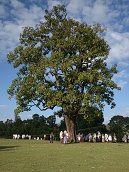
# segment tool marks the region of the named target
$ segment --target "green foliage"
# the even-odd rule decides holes
[[[115,105],[113,98],[114,94],[113,89],[119,89],[112,79],[113,75],[117,73],[116,66],[109,68],[107,66],[106,60],[108,56],[110,48],[102,36],[103,30],[100,25],[89,25],[67,18],[66,10],[64,6],[56,6],[50,11],[46,10],[45,18],[45,22],[41,22],[34,28],[30,27],[26,27],[20,37],[20,45],[8,54],[8,62],[13,64],[14,68],[18,68],[17,78],[11,82],[13,83],[8,90],[10,97],[15,97],[17,101],[17,105],[16,114],[25,111],[31,110],[31,107],[36,106],[41,110],[52,109],[55,107],[60,107],[63,111],[66,114],[71,118],[80,114],[88,119],[92,108],[96,109],[96,110],[93,116],[100,114],[99,112],[103,110],[105,103],[114,107]]]
[[[48,116],[50,117],[39,116],[38,114],[34,114],[32,117],[32,119],[22,120],[20,118],[16,118],[16,120],[15,121],[7,119],[5,122],[5,124],[2,120],[0,123],[0,137],[12,138],[12,135],[15,134],[21,134],[19,135],[25,134],[29,134],[33,136],[31,137],[37,136],[41,136],[42,138],[44,134],[50,134],[52,131],[55,132],[53,133],[58,135],[59,131],[59,128],[57,124],[56,123],[56,117],[54,115]]]
[[[124,134],[129,134],[129,117],[125,117],[118,115],[117,116],[113,116],[110,121],[108,125],[109,125],[109,128],[112,133],[115,133],[118,141],[122,141],[122,136],[123,138]]]

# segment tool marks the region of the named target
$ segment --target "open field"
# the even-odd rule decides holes
[[[51,144],[47,141],[27,140],[18,140],[0,139],[0,172],[57,172],[94,172],[92,171],[99,172],[129,172],[129,144],[109,143],[87,143],[69,144],[65,145],[58,142]]]

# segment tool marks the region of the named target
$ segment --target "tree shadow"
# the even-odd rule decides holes
[[[9,151],[17,147],[20,147],[18,146],[0,146],[0,151]]]

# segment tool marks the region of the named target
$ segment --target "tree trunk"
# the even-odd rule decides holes
[[[73,119],[70,118],[66,115],[64,115],[66,126],[70,141],[70,142],[74,142],[72,141],[76,142],[76,117],[72,118]]]

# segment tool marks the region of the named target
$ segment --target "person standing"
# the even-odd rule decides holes
[[[63,135],[64,137],[64,144],[67,144],[67,131],[65,130]]]
[[[109,142],[112,142],[112,137],[110,133],[108,138]]]
[[[105,137],[103,133],[102,135],[102,141],[104,144],[105,141]]]
[[[94,133],[93,136],[93,141],[95,144],[96,140],[96,133]]]
[[[46,134],[44,134],[44,140],[46,140]]]
[[[77,136],[78,142],[80,142],[81,138],[81,134],[79,132]]]
[[[54,137],[53,131],[52,133],[51,131],[50,138],[50,143],[53,143]]]
[[[59,134],[60,138],[60,142],[63,143],[63,131],[60,131],[60,136]]]

